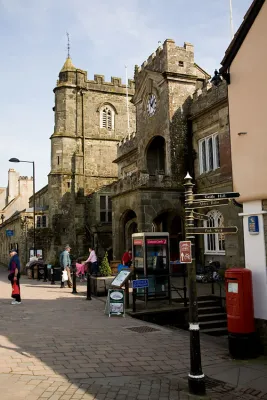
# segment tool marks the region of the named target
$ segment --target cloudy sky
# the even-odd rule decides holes
[[[47,175],[50,169],[50,137],[53,132],[53,115],[52,108],[54,104],[53,90],[55,86],[58,74],[66,58],[66,31],[70,32],[71,46],[71,56],[75,66],[88,71],[88,77],[92,80],[95,73],[105,75],[107,81],[113,76],[121,76],[125,82],[125,65],[128,65],[128,76],[132,77],[135,63],[139,65],[158,47],[158,41],[162,42],[167,38],[174,39],[177,45],[182,46],[185,40],[195,45],[195,61],[211,74],[219,66],[230,40],[229,0],[152,0],[0,0],[0,40],[1,58],[0,67],[1,81],[0,116],[1,135],[0,148],[0,186],[7,186],[7,169],[13,166],[23,175],[31,175],[31,166],[27,164],[11,164],[7,161],[12,157],[36,161],[36,186],[38,190],[47,183]],[[252,0],[232,0],[234,28],[238,28]]]

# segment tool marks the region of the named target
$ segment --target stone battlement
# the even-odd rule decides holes
[[[136,133],[134,131],[123,138],[117,145],[117,156],[118,158],[125,154],[126,154],[131,151],[136,147],[137,143],[136,137]]]
[[[106,89],[104,88],[110,89],[117,88],[121,90],[125,91],[127,85],[122,83],[122,79],[119,77],[111,77],[111,81],[105,81],[105,76],[100,74],[95,74],[93,80],[88,80],[88,76],[86,71],[79,69],[68,71],[61,71],[59,75],[59,79],[57,81],[57,87],[68,85],[84,87],[93,86],[99,85],[99,88],[101,85],[101,89]],[[129,94],[132,95],[135,88],[135,83],[133,79],[128,79],[128,84]]]
[[[136,65],[135,70],[135,82],[145,70],[150,70],[160,72],[170,72],[184,74],[192,74],[194,65],[194,47],[192,44],[185,42],[183,47],[176,46],[175,41],[171,39],[166,39],[162,46],[162,44],[149,56],[147,60],[144,61],[140,67]]]
[[[217,87],[209,83],[201,89],[196,90],[192,97],[191,112],[192,115],[196,114],[204,110],[209,107],[214,105],[219,102],[225,99],[227,99],[227,83],[223,80]]]

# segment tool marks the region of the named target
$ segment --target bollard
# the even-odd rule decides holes
[[[54,273],[54,266],[51,266],[51,285],[54,285],[55,284]]]
[[[73,287],[72,294],[77,294],[76,285],[76,266],[73,262],[72,267],[72,276],[73,274],[72,279],[73,277],[72,281],[73,279]]]
[[[92,300],[91,295],[91,275],[89,271],[87,273],[87,300]]]

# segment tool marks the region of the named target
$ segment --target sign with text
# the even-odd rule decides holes
[[[191,245],[191,241],[182,241],[179,243],[180,257],[180,263],[192,263],[192,256]]]
[[[210,227],[204,228],[206,227],[195,227],[193,228],[188,228],[186,229],[186,233],[191,234],[231,234],[239,232],[237,227],[221,227],[223,228]]]
[[[148,279],[139,279],[137,280],[133,280],[132,283],[132,288],[135,289],[141,288],[145,288],[149,287],[149,283]]]
[[[229,200],[227,199],[219,199],[217,200],[209,200],[197,201],[187,205],[187,208],[193,209],[198,208],[203,208],[210,207],[227,205],[229,204]]]
[[[259,234],[259,221],[258,216],[249,216],[248,219],[248,225],[249,233],[252,234]]]
[[[125,298],[123,289],[109,289],[108,294],[108,309],[109,317],[113,315],[120,316],[125,316],[125,311],[124,300]]]
[[[133,242],[134,245],[143,245],[143,240],[141,239],[134,239]]]
[[[206,215],[194,212],[193,211],[193,215],[194,219],[203,220],[209,220],[209,217]]]
[[[130,278],[132,271],[130,270],[121,270],[114,279],[111,283],[111,286],[119,287],[119,288],[124,285],[126,281]]]
[[[167,243],[167,239],[147,239],[146,241],[147,245],[166,245]]]
[[[200,200],[200,199],[207,200],[221,199],[225,199],[236,198],[240,196],[240,194],[236,192],[226,192],[222,193],[216,193],[198,194],[194,194],[194,198]]]

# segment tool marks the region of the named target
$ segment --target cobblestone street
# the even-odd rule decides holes
[[[10,296],[11,289],[6,278],[6,272],[3,267],[0,274],[1,312],[0,353],[0,380],[1,400],[35,400],[40,399],[59,400],[100,399],[133,400],[159,400],[190,399],[195,397],[188,395],[186,378],[189,371],[189,340],[188,333],[184,331],[174,331],[129,318],[108,318],[104,313],[104,302],[97,299],[88,302],[82,295],[72,295],[70,289],[60,289],[59,285],[51,286],[50,282],[44,283],[22,278],[22,292],[23,304],[12,307]],[[203,371],[209,378],[207,384],[209,398],[217,400],[244,399],[267,399],[267,358],[246,362],[231,361],[228,356],[225,341],[202,335],[202,357]],[[146,326],[155,327],[153,331],[145,333],[133,331],[129,328]],[[78,286],[78,292],[85,289]]]

